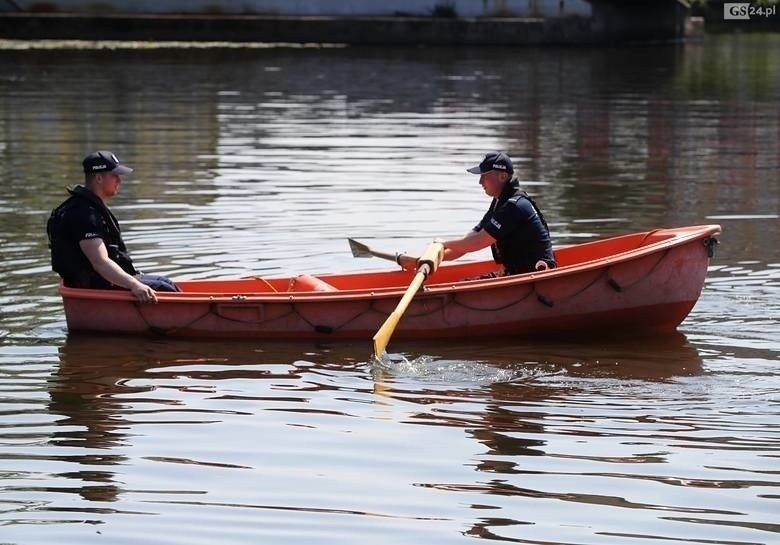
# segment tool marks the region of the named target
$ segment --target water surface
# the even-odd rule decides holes
[[[2,43],[0,51],[0,409],[0,541],[13,544],[102,543],[453,543],[479,539],[535,544],[777,543],[778,521],[780,252],[778,246],[780,139],[780,37],[736,34],[675,47],[534,49],[174,48],[113,44]],[[543,207],[558,245],[657,227],[718,222],[724,228],[702,297],[675,336],[551,343],[505,339],[391,343],[389,359],[371,362],[369,343],[206,342],[68,334],[42,230],[48,212],[63,199],[65,186],[80,182],[80,158],[95,148],[112,150],[136,169],[112,204],[140,268],[186,279],[367,270],[386,263],[352,259],[346,240],[352,236],[387,251],[419,251],[434,237],[466,233],[481,216],[488,201],[467,169],[493,148],[509,150],[523,184]]]

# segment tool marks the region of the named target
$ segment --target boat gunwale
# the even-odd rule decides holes
[[[667,233],[671,236],[646,245],[590,260],[579,262],[549,270],[502,277],[434,283],[423,286],[421,296],[431,296],[452,293],[466,293],[491,289],[502,289],[562,278],[641,258],[665,250],[719,234],[722,229],[717,223],[673,228],[661,228],[604,238],[573,245],[568,247],[581,247],[626,237]],[[158,303],[197,304],[211,303],[228,304],[311,302],[345,302],[358,300],[396,298],[405,292],[406,285],[384,287],[345,289],[333,291],[268,292],[185,292],[181,293],[157,292]],[[60,283],[59,291],[62,298],[83,299],[95,299],[119,302],[126,301],[138,303],[130,291],[71,288]],[[488,261],[458,262],[441,266],[468,268]],[[319,276],[326,281],[330,277],[361,274],[357,271],[349,273],[339,273]],[[388,274],[387,270],[365,271],[365,275]],[[268,280],[286,279],[282,277]]]

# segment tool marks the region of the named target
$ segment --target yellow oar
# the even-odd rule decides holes
[[[441,243],[435,242],[428,245],[419,261],[417,272],[394,311],[389,316],[373,337],[374,347],[374,355],[377,359],[383,354],[396,327],[411,301],[429,274],[436,271],[443,257],[444,248]]]

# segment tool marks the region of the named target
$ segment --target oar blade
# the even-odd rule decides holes
[[[370,247],[351,238],[348,239],[348,240],[353,257],[360,258],[365,258],[372,257],[373,255]]]
[[[385,353],[391,337],[400,319],[401,313],[393,312],[383,324],[374,336],[373,338],[374,352],[374,357],[379,358]]]
[[[360,258],[376,257],[393,261],[397,261],[397,255],[398,254],[375,250],[365,244],[350,238],[348,240],[353,257]]]

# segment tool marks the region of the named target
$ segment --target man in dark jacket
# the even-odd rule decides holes
[[[122,164],[114,154],[108,151],[96,151],[86,156],[82,162],[85,175],[85,183],[68,190],[71,196],[59,206],[53,210],[47,224],[47,233],[51,251],[52,267],[62,278],[65,285],[70,287],[100,289],[129,289],[140,302],[157,302],[155,291],[181,291],[170,279],[160,276],[140,274],[135,268],[122,239],[119,224],[116,218],[106,206],[104,202],[116,195],[122,180],[121,176],[131,173],[134,169]]]
[[[492,197],[491,204],[483,218],[474,228],[461,238],[441,241],[445,248],[443,260],[454,260],[464,255],[490,246],[495,260],[504,266],[504,274],[517,274],[550,269],[556,266],[549,230],[541,212],[532,199],[520,189],[518,180],[514,177],[513,164],[507,154],[499,151],[487,154],[480,164],[466,170],[480,176],[479,182],[488,196]],[[400,254],[396,260],[404,269],[415,269],[417,258]]]

